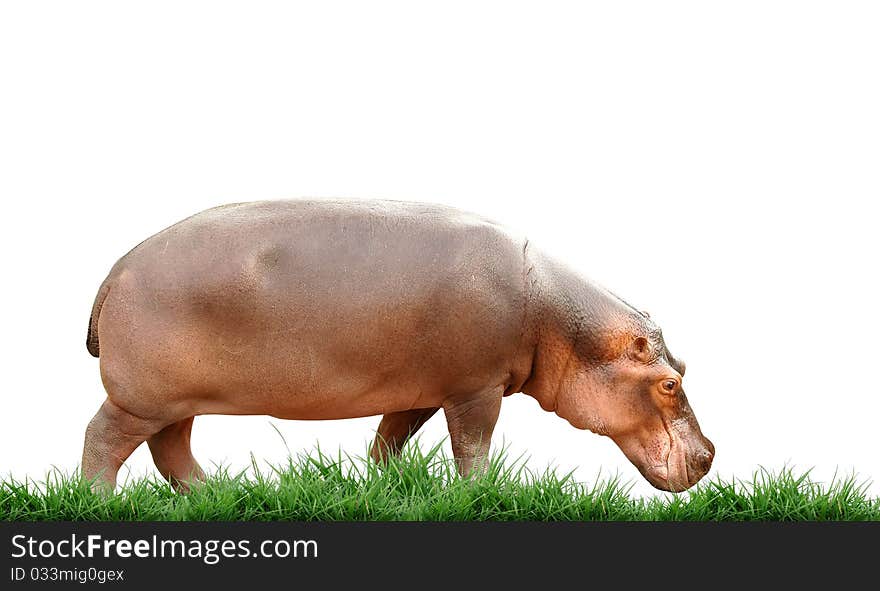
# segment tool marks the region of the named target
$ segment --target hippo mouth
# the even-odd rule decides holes
[[[682,492],[696,484],[709,470],[714,454],[714,446],[699,433],[690,434],[687,420],[669,422],[663,421],[663,430],[657,429],[653,435],[645,438],[638,437],[612,438],[648,482],[657,489],[669,492]]]
[[[663,465],[656,465],[648,468],[644,471],[644,476],[652,486],[661,490],[669,492],[681,492],[691,487],[694,483],[690,482],[689,476],[682,478],[675,476],[670,476],[670,472],[667,466]]]
[[[697,483],[709,470],[714,454],[714,448],[708,440],[703,438],[703,445],[698,445],[696,449],[691,449],[685,442],[681,435],[681,431],[687,432],[687,421],[677,422],[673,420],[671,425],[664,422],[664,426],[668,439],[668,446],[662,463],[644,462],[649,466],[642,471],[645,478],[656,488],[670,492],[681,492],[688,489]]]
[[[643,446],[632,441],[631,446],[619,445],[627,456],[638,469],[644,478],[654,487],[660,490],[670,492],[682,492],[691,486],[690,475],[685,462],[678,460],[685,454],[677,451],[670,445],[665,452],[666,457],[662,459],[655,457],[651,458]],[[681,448],[680,444],[676,447]]]
[[[663,426],[668,438],[668,446],[662,463],[652,464],[642,471],[644,476],[652,486],[661,490],[672,492],[681,492],[693,486],[701,476],[694,478],[687,461],[687,448],[678,435],[675,424],[670,425],[663,421]]]
[[[664,420],[664,425],[670,440],[670,445],[666,460],[667,472],[667,484],[671,492],[680,492],[695,484],[698,479],[693,479],[690,470],[687,459],[687,447],[677,433],[675,420],[671,426],[667,426]]]

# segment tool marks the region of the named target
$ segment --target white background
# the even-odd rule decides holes
[[[84,350],[85,331],[95,292],[114,261],[142,239],[189,214],[224,202],[306,196],[382,197],[442,202],[479,212],[524,232],[537,244],[650,313],[664,329],[670,349],[689,363],[685,386],[704,431],[718,446],[713,475],[748,477],[760,465],[776,469],[789,462],[827,480],[837,469],[880,480],[878,362],[877,199],[880,194],[880,16],[875,2],[608,3],[508,2],[379,3],[151,2],[4,3],[0,13],[0,196],[2,203],[0,474],[41,479],[52,465],[71,471],[78,465],[84,428],[104,398],[96,361]],[[362,454],[379,418],[326,422],[214,416],[197,418],[192,443],[200,463],[245,468],[252,452],[258,460],[282,461],[288,453],[272,422],[295,453],[313,446]],[[638,494],[653,492],[610,440],[575,430],[524,395],[505,399],[494,443],[528,455],[536,470],[552,464],[590,481],[600,470],[635,480]],[[153,470],[145,445],[126,463],[132,477]],[[445,436],[445,419],[438,413],[422,432],[425,446]]]

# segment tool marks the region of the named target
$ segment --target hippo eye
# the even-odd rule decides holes
[[[666,393],[673,393],[676,387],[677,383],[674,379],[668,379],[663,382],[662,387]]]

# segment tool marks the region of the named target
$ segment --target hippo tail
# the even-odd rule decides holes
[[[94,357],[99,357],[100,348],[99,347],[98,324],[101,309],[110,289],[110,276],[102,284],[99,289],[93,305],[88,327],[86,343],[86,347],[89,353]]]

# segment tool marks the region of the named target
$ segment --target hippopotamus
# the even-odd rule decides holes
[[[685,363],[671,354],[651,317],[535,247],[528,239],[478,215],[439,205],[383,200],[290,200],[231,204],[200,212],[148,238],[116,262],[97,292],[88,327],[87,350],[100,360],[100,373],[107,396],[86,430],[81,473],[96,487],[114,487],[119,467],[146,440],[158,471],[179,490],[186,490],[205,476],[191,452],[190,437],[194,416],[207,414],[266,415],[284,419],[319,420],[383,415],[370,451],[371,459],[384,464],[439,408],[444,410],[455,464],[462,477],[483,471],[503,397],[522,392],[575,427],[610,437],[652,485],[665,491],[685,491],[709,471],[715,448],[702,433],[683,390]]]

